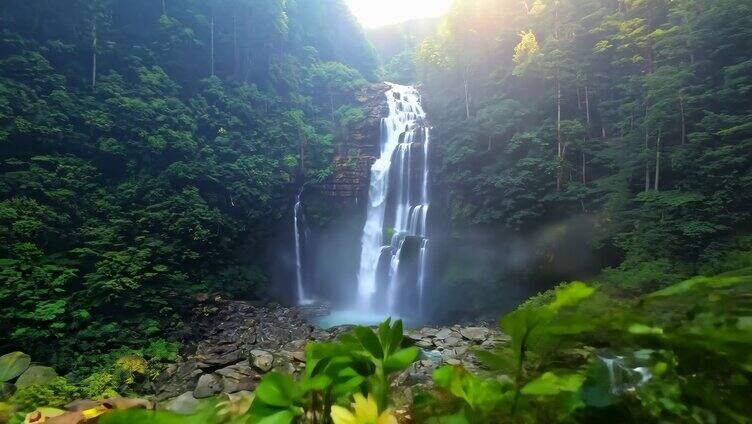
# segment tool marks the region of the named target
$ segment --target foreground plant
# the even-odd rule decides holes
[[[378,406],[376,401],[372,394],[369,394],[367,398],[357,392],[353,397],[352,412],[346,408],[336,405],[332,406],[331,415],[334,424],[398,424],[396,419],[388,409],[379,414]]]
[[[419,351],[416,347],[401,348],[403,333],[402,321],[398,320],[393,323],[389,319],[379,325],[378,331],[360,325],[334,343],[310,343],[306,349],[306,369],[298,381],[287,375],[276,373],[266,375],[257,389],[249,412],[251,422],[273,422],[277,424],[287,424],[303,416],[311,422],[324,422],[335,415],[346,421],[351,417],[343,412],[348,411],[337,404],[346,405],[354,395],[358,408],[354,417],[380,419],[378,415],[372,417],[371,411],[386,411],[388,407],[389,382],[392,374],[405,369],[417,359]],[[367,400],[362,393],[370,393]],[[354,421],[359,424],[370,421]],[[389,413],[382,420],[389,419]]]

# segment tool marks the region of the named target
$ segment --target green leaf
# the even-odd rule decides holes
[[[384,363],[384,371],[388,373],[405,369],[418,358],[420,351],[415,347],[411,347],[409,348],[403,349],[393,354],[388,356]]]
[[[592,295],[595,291],[595,289],[581,282],[574,282],[556,289],[555,299],[552,303],[548,305],[549,309],[555,312],[567,306],[571,306]]]
[[[375,358],[380,359],[384,358],[384,352],[378,338],[370,328],[363,326],[358,326],[353,330],[354,334],[358,341],[363,347],[369,353]]]
[[[652,327],[642,324],[633,324],[628,329],[629,333],[637,335],[663,335],[663,329],[656,327]]]
[[[513,355],[511,352],[502,353],[492,352],[480,349],[479,349],[474,352],[477,358],[487,367],[494,370],[509,370],[515,367]]]
[[[257,398],[268,405],[280,407],[288,407],[293,405],[293,401],[292,397],[294,389],[294,382],[289,375],[278,373],[270,373],[263,378],[256,391]]]
[[[2,356],[0,356],[0,382],[7,382],[17,377],[27,370],[31,362],[30,356],[21,352],[13,352]]]
[[[453,376],[455,372],[455,367],[450,365],[446,365],[437,369],[433,372],[432,377],[434,381],[438,386],[446,389],[450,387]]]
[[[579,390],[586,378],[579,374],[571,374],[560,377],[548,371],[537,379],[530,382],[523,387],[522,393],[528,395],[549,396],[558,394],[562,392],[575,392]]]
[[[271,415],[261,418],[257,421],[252,421],[256,424],[291,424],[297,415],[290,410],[282,410]]]
[[[321,374],[309,379],[305,379],[300,383],[300,387],[304,392],[315,391],[323,391],[332,384],[332,378],[323,374]]]

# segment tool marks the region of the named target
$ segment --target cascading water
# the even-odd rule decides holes
[[[303,212],[301,197],[304,187],[301,187],[300,191],[297,193],[293,210],[294,214],[294,234],[295,244],[296,266],[296,286],[297,304],[304,305],[312,303],[312,300],[306,298],[303,273],[303,246],[307,233],[307,229]]]
[[[395,315],[407,314],[412,316],[421,315],[429,252],[427,221],[429,206],[428,181],[429,177],[429,130],[425,124],[425,114],[421,106],[419,93],[413,87],[390,84],[390,89],[386,93],[389,115],[381,120],[380,156],[372,166],[367,214],[361,241],[361,256],[358,277],[358,305],[362,311]],[[388,263],[388,274],[379,268]],[[401,303],[413,305],[410,309],[400,307]]]

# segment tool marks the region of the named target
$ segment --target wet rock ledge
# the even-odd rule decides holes
[[[193,340],[187,342],[183,353],[176,363],[169,365],[155,382],[155,397],[160,407],[179,412],[189,412],[201,399],[220,394],[232,395],[254,390],[265,373],[276,371],[297,374],[304,369],[305,347],[308,342],[330,341],[350,330],[351,326],[342,326],[329,329],[320,329],[310,323],[310,318],[327,313],[322,307],[284,307],[276,304],[268,305],[214,298],[204,302],[196,311]],[[420,360],[395,378],[393,385],[406,388],[419,385],[429,385],[432,371],[443,364],[462,365],[469,369],[477,368],[479,364],[473,353],[474,348],[491,348],[498,344],[508,342],[508,337],[496,329],[480,326],[471,327],[455,325],[451,327],[428,327],[406,330],[404,344],[417,346],[423,350]]]

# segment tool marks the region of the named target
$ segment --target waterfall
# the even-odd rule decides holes
[[[303,211],[301,197],[304,187],[301,187],[296,196],[293,210],[294,234],[296,262],[296,286],[297,304],[302,305],[309,304],[313,301],[306,298],[304,285],[303,270],[303,255],[302,251],[307,231]],[[301,235],[301,226],[303,227],[302,236]]]
[[[421,315],[428,263],[429,251],[427,220],[429,211],[428,181],[429,177],[429,130],[425,123],[425,114],[421,106],[419,93],[414,87],[390,84],[390,89],[385,93],[389,114],[381,121],[380,155],[371,168],[370,184],[366,219],[361,240],[361,255],[358,276],[358,306],[362,311],[387,313],[393,316],[404,312]],[[380,278],[379,267],[384,255],[390,255],[388,278]],[[401,311],[400,302],[414,306],[408,311]]]

